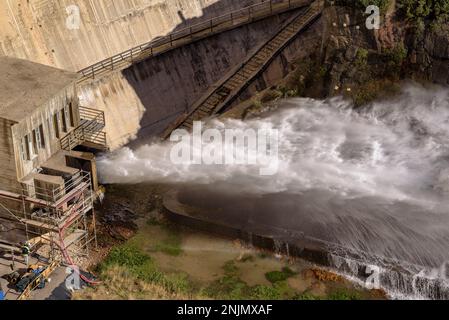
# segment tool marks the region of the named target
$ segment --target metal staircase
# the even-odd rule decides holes
[[[80,125],[65,136],[60,141],[61,149],[68,151],[72,150],[79,145],[83,144],[95,149],[104,151],[108,150],[107,145],[106,134],[103,130],[105,127],[105,116],[103,111],[98,110],[85,107],[79,107],[80,115]]]
[[[312,0],[264,0],[259,3],[231,12],[221,15],[187,27],[180,30],[176,30],[164,36],[122,52],[92,65],[84,69],[79,71],[79,83],[99,78],[110,73],[110,72],[123,70],[133,64],[148,58],[156,56],[176,48],[178,48],[219,33],[234,29],[253,22],[300,8],[304,6],[309,5]]]
[[[286,26],[248,58],[239,68],[223,79],[219,83],[214,90],[195,103],[190,113],[185,114],[180,117],[163,133],[162,138],[167,139],[173,130],[180,129],[191,130],[193,126],[193,122],[201,120],[211,116],[223,110],[235,101],[238,97],[250,84],[259,75],[263,72],[277,55],[294,39],[296,35],[302,31],[321,15],[323,8],[323,2],[318,0],[311,4],[310,7],[290,21]]]

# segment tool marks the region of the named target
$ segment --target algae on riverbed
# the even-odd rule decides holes
[[[97,267],[97,272],[103,281],[100,286],[83,290],[74,295],[74,299],[254,299],[258,300],[273,299],[332,299],[336,297],[345,298],[371,298],[369,292],[356,287],[348,281],[333,282],[327,280],[321,281],[310,271],[313,265],[303,260],[289,260],[245,246],[241,242],[217,237],[172,224],[153,214],[151,217],[141,215],[136,234],[125,242],[112,248],[107,256]],[[283,277],[277,277],[281,272]]]

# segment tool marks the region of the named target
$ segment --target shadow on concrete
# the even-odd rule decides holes
[[[128,147],[134,148],[150,142],[157,137],[176,119],[183,113],[189,110],[193,103],[199,98],[228,72],[239,64],[251,52],[263,44],[279,30],[285,20],[292,16],[297,11],[292,11],[215,35],[194,43],[172,50],[159,56],[147,59],[122,71],[124,77],[138,96],[145,110],[140,122],[140,128],[135,140],[128,143]],[[202,16],[190,19],[185,19],[182,12],[178,12],[182,21],[172,32],[206,20],[212,17],[230,12],[262,1],[260,0],[221,0],[204,9]]]

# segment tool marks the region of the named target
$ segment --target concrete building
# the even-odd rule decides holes
[[[104,124],[104,117],[102,112],[79,107],[76,84],[77,74],[23,60],[0,56],[0,129],[3,134],[0,137],[0,189],[14,191],[21,188],[23,184],[33,184],[41,179],[46,180],[46,176],[62,176],[76,172],[68,164],[75,165],[78,159],[78,169],[87,168],[83,162],[91,162],[91,167],[95,168],[93,157],[87,153],[72,151],[82,144],[87,148],[104,149],[106,144],[105,135],[102,131]]]
[[[89,214],[93,212],[93,203],[98,186],[97,181],[94,150],[106,150],[106,136],[103,130],[105,123],[102,111],[79,107],[76,82],[78,78],[77,74],[19,59],[0,56],[0,230],[0,251],[19,252],[21,244],[25,241],[31,241],[34,252],[41,250],[40,254],[51,260],[58,259],[71,263],[70,246],[87,250],[88,244],[93,238],[91,225],[94,219],[89,219]]]

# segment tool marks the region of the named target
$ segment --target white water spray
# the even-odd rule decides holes
[[[437,270],[449,260],[449,117],[449,89],[439,88],[430,90],[414,85],[404,87],[402,94],[393,100],[379,102],[355,111],[351,104],[340,97],[322,101],[308,99],[292,99],[280,102],[278,110],[262,118],[247,121],[233,120],[215,120],[211,125],[220,128],[254,129],[267,128],[279,131],[278,170],[275,176],[260,176],[258,165],[197,165],[190,162],[174,165],[170,160],[171,143],[157,143],[145,146],[133,151],[127,148],[101,158],[98,164],[101,178],[104,183],[136,183],[145,182],[189,185],[183,197],[210,214],[211,221],[226,218],[228,222],[234,219],[240,226],[245,224],[304,233],[304,235],[347,249],[366,254],[360,266],[338,252],[347,266],[340,267],[344,273],[357,275],[357,270],[366,265],[379,265],[386,269],[382,280],[395,296],[403,294],[410,296],[437,297],[445,296],[441,288],[446,288],[449,274],[426,275],[429,281],[423,281],[418,269],[408,270],[422,280],[405,281],[396,270],[390,271],[381,262],[384,257],[395,262],[402,267],[410,265],[425,266],[428,271]],[[436,287],[432,279],[436,279],[439,289],[435,293]]]
[[[370,107],[360,111],[354,111],[349,102],[336,98],[325,101],[306,99],[293,99],[282,102],[282,108],[268,117],[248,121],[232,120],[214,121],[213,126],[220,128],[252,129],[271,128],[279,131],[279,171],[274,177],[260,177],[258,165],[197,165],[190,161],[175,165],[170,160],[171,143],[157,143],[144,146],[134,151],[126,148],[100,159],[98,165],[103,183],[139,183],[144,182],[169,183],[211,184],[225,181],[233,190],[264,194],[276,192],[301,192],[312,189],[328,190],[342,197],[374,196],[396,200],[418,202],[428,207],[441,206],[443,197],[449,189],[449,94],[447,90],[428,90],[415,86],[408,86],[399,98],[389,102],[375,103]]]

